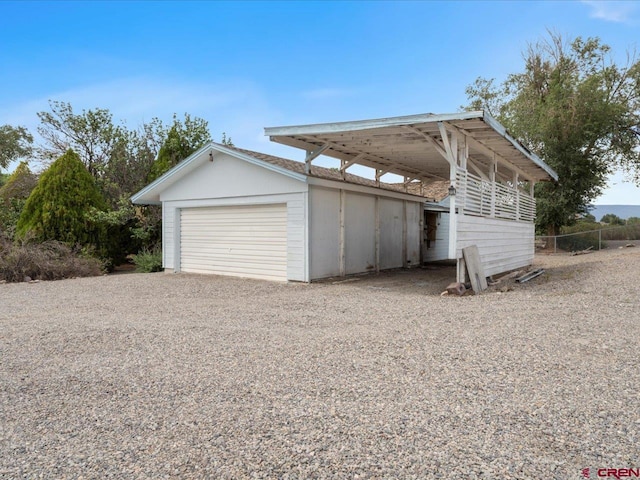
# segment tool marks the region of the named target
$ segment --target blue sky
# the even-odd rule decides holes
[[[465,87],[479,76],[500,79],[522,68],[522,53],[529,44],[545,37],[548,28],[568,38],[597,36],[612,47],[617,58],[624,63],[627,51],[640,47],[640,2],[561,1],[491,2],[380,1],[290,2],[125,2],[0,2],[0,124],[24,125],[35,133],[38,122],[36,112],[46,110],[48,99],[71,102],[75,109],[109,108],[117,119],[133,127],[156,116],[169,122],[173,113],[188,113],[205,118],[216,141],[224,130],[237,146],[300,159],[303,153],[267,141],[262,127],[362,119],[430,112],[439,113],[455,112],[466,102]],[[640,204],[640,189],[624,182],[621,173],[611,180],[611,186],[596,204]]]

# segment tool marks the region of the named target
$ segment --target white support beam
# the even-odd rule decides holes
[[[387,168],[389,169],[376,169],[375,179],[377,186],[380,186],[380,178],[387,173],[389,173],[391,169]]]
[[[462,166],[461,163],[461,159],[459,153],[458,139],[458,135],[452,134],[451,137],[450,141],[451,151],[453,155],[455,161],[458,165]]]
[[[471,160],[473,159],[468,158],[467,161],[467,166],[472,170],[485,181],[490,181],[489,177]]]
[[[427,142],[431,144],[435,149],[443,158],[447,159],[447,154],[442,145],[441,145],[432,137],[424,132],[423,132],[412,126],[403,126],[403,128],[419,135],[423,137]]]
[[[380,167],[389,168],[391,172],[401,175],[406,174],[402,172],[408,172],[422,175],[426,177],[431,176],[435,178],[440,178],[410,167],[406,167],[398,162],[394,162],[386,158],[351,147],[347,147],[336,144],[336,143],[327,141],[326,144],[331,148],[333,152],[345,155],[352,155],[355,153],[354,157],[348,160],[349,164],[346,168],[354,163],[358,163],[375,169]],[[359,161],[365,157],[372,161],[368,162]],[[344,152],[344,150],[350,151],[352,152]]]
[[[469,146],[479,151],[488,157],[493,159],[498,163],[511,170],[518,173],[522,177],[528,180],[532,180],[532,178],[525,172],[505,159],[494,151],[471,136],[470,132],[448,123],[444,123],[445,128],[450,131],[457,132],[465,136]]]
[[[378,179],[386,174],[391,172],[392,169],[390,168],[386,168],[388,169],[378,169],[376,172],[376,178]]]
[[[497,164],[493,158],[492,159],[490,165],[489,173],[489,177],[491,188],[491,202],[490,217],[495,219],[496,195],[496,180]]]
[[[311,151],[307,151],[305,159],[305,162],[309,163],[311,162],[329,148],[329,144],[325,143],[325,144],[321,146],[315,150]]]
[[[520,212],[519,191],[519,187],[518,185],[519,181],[519,177],[517,172],[514,172],[513,177],[513,182],[515,193],[516,220],[519,220],[520,216]]]
[[[415,180],[419,180],[419,178],[417,177],[413,177],[405,176],[404,179],[404,184],[407,185],[414,181]]]
[[[352,160],[351,161],[343,160],[341,160],[341,164],[339,168],[340,172],[345,172],[347,168],[348,168],[354,164],[356,162]]]
[[[454,155],[449,141],[448,132],[443,122],[439,122],[437,123],[441,136],[442,140],[446,153],[446,158],[452,167],[457,167],[457,160]]]

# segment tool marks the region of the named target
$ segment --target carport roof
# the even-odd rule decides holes
[[[355,121],[265,128],[265,133],[272,141],[305,150],[315,155],[320,154],[416,179],[449,179],[449,164],[440,152],[445,149],[441,134],[443,126],[450,133],[463,135],[468,139],[469,157],[474,163],[488,169],[490,164],[497,159],[506,176],[509,169],[521,173],[525,178],[536,181],[557,180],[557,174],[542,160],[510,135],[505,128],[485,111],[473,111],[448,114],[425,114]]]

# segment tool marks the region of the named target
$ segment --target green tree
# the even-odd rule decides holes
[[[0,168],[7,168],[12,161],[25,157],[31,154],[32,150],[33,136],[23,127],[13,127],[9,125],[2,125],[0,128]]]
[[[594,223],[596,220],[595,216],[591,214],[587,213],[588,214],[584,214],[580,219],[579,217],[578,222]]]
[[[606,175],[620,166],[635,176],[636,183],[640,181],[640,63],[631,58],[626,65],[620,66],[612,58],[609,47],[596,38],[583,39],[579,37],[567,45],[559,35],[551,34],[549,39],[529,47],[525,57],[524,71],[509,75],[502,84],[496,85],[494,81],[480,78],[466,90],[470,101],[469,110],[485,108],[502,123],[507,129],[547,162],[558,174],[559,182],[544,182],[536,185],[537,209],[537,228],[555,235],[561,226],[575,223],[577,214],[585,214],[589,203],[600,194],[606,183]]]
[[[16,225],[27,198],[37,183],[37,176],[31,172],[26,162],[21,162],[16,169],[8,178],[6,183],[0,187],[0,235],[12,240],[15,235]]]
[[[189,114],[185,114],[185,119],[183,123],[174,115],[173,120],[173,124],[169,130],[166,139],[159,150],[157,158],[151,168],[149,176],[149,181],[156,179],[184,159],[212,140],[208,128],[208,123],[204,120],[196,117],[192,118]],[[231,142],[230,138],[227,140],[225,135],[224,140]]]
[[[631,225],[635,226],[636,225],[640,225],[640,217],[629,217],[626,221],[626,225]]]
[[[157,161],[161,147],[166,147],[163,156],[169,156],[170,167],[210,140],[206,121],[186,114],[183,122],[174,114],[172,128],[174,132],[169,140],[169,132],[159,119],[154,118],[135,129],[128,128],[125,124],[115,124],[111,113],[105,109],[83,110],[79,113],[75,112],[70,103],[50,101],[50,111],[38,113],[41,123],[38,130],[44,140],[44,145],[40,150],[41,157],[50,160],[63,155],[69,148],[73,149],[92,176],[109,207],[107,211],[100,209],[88,209],[88,219],[105,227],[109,240],[110,256],[115,258],[138,251],[143,245],[153,249],[160,240],[160,230],[161,213],[159,208],[154,206],[133,208],[129,200],[131,195],[145,186],[151,177],[150,173]]]
[[[104,211],[107,205],[91,176],[77,154],[72,150],[68,150],[41,175],[37,185],[28,198],[17,223],[17,235],[24,238],[30,233],[38,240],[58,240],[73,245],[97,245],[100,241],[100,226],[88,220],[86,213],[92,207]]]
[[[18,165],[14,171],[9,177],[5,184],[0,187],[0,199],[7,200],[13,198],[26,199],[35,187],[37,182],[37,176],[31,172],[27,162],[23,161]]]
[[[604,214],[599,222],[611,225],[625,225],[625,220],[621,218],[614,214]]]

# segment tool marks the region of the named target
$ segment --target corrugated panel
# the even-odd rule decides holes
[[[182,209],[181,213],[180,246],[182,271],[193,273],[205,273],[236,276],[274,280],[287,280],[287,209],[286,204],[270,205],[210,207]]]

